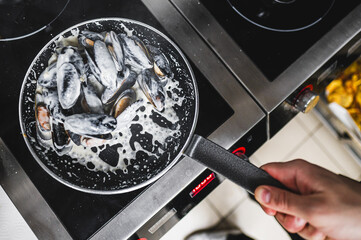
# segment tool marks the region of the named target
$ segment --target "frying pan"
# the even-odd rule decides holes
[[[70,187],[84,192],[100,194],[115,194],[128,192],[145,186],[155,181],[171,168],[184,154],[202,163],[253,193],[256,187],[260,185],[270,185],[283,188],[283,186],[264,171],[234,155],[212,142],[200,136],[194,134],[198,113],[199,99],[196,81],[190,65],[181,51],[168,37],[152,27],[140,22],[128,19],[118,18],[102,18],[81,23],[64,31],[52,39],[37,55],[30,66],[23,82],[20,94],[19,113],[20,123],[25,142],[34,158],[47,173],[62,183]],[[123,147],[124,143],[111,145],[105,144],[96,150],[105,162],[105,166],[115,161],[123,161],[126,167],[104,171],[95,168],[87,157],[81,160],[65,155],[60,156],[51,148],[45,148],[39,142],[36,136],[34,105],[35,91],[38,77],[46,67],[49,59],[55,48],[55,42],[62,37],[67,37],[84,30],[88,30],[96,32],[111,31],[118,33],[130,32],[145,43],[156,47],[166,56],[170,63],[170,67],[174,75],[165,88],[167,99],[172,100],[174,104],[166,105],[163,112],[152,110],[145,114],[144,108],[153,107],[148,103],[144,103],[143,108],[126,129],[132,136],[124,141],[130,145],[127,150]],[[129,150],[133,157],[124,160],[121,155]],[[151,126],[146,128],[141,119],[147,119]],[[167,119],[168,114],[173,114],[173,122]],[[94,152],[94,148],[90,148],[85,151]]]

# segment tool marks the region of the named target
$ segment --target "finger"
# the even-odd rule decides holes
[[[306,219],[306,215],[308,211],[309,206],[312,206],[308,197],[292,193],[288,191],[273,187],[269,186],[259,186],[255,191],[255,196],[256,200],[264,206],[264,207],[272,209],[278,212],[284,213]]]
[[[308,224],[300,231],[298,233],[302,238],[310,240],[322,240],[326,239],[326,235],[321,232],[317,229],[311,225]]]
[[[276,215],[277,211],[274,210],[270,208],[268,208],[262,205],[260,205],[263,210],[267,215],[274,216]]]
[[[277,212],[276,216],[275,216],[279,223],[288,231],[292,233],[296,233],[301,231],[302,230],[303,230],[307,223],[304,219],[290,215]]]
[[[278,180],[291,190],[295,192],[300,193],[304,195],[323,190],[322,184],[315,184],[315,181],[322,182],[323,177],[316,178],[316,180],[314,176],[327,176],[329,177],[334,175],[333,173],[325,169],[301,159],[298,159],[287,162],[282,162],[266,164],[260,167],[274,178]]]
[[[287,187],[295,192],[299,192],[300,181],[305,181],[307,182],[308,177],[304,177],[304,176],[301,177],[298,175],[307,173],[310,171],[301,171],[300,173],[300,169],[310,168],[309,167],[310,163],[307,162],[303,160],[297,159],[299,160],[295,160],[287,162],[281,162],[269,163],[262,166],[260,167],[268,173],[274,178],[281,182],[282,183]]]

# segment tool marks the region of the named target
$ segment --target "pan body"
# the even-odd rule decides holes
[[[19,119],[24,139],[32,155],[44,170],[57,180],[70,187],[84,192],[100,194],[115,194],[127,192],[143,187],[155,181],[171,168],[181,156],[188,144],[194,131],[198,115],[198,93],[195,78],[189,63],[178,47],[166,36],[156,29],[143,23],[128,19],[116,18],[102,18],[81,23],[64,31],[52,39],[37,55],[30,66],[25,76],[20,94],[19,105]],[[126,126],[124,132],[119,135],[119,143],[105,144],[97,148],[81,149],[81,151],[104,156],[118,160],[123,162],[123,168],[106,168],[107,164],[103,163],[102,168],[95,168],[89,157],[77,157],[66,155],[60,156],[51,148],[45,148],[39,141],[36,135],[34,103],[38,77],[48,65],[48,60],[55,51],[56,43],[60,38],[65,38],[78,33],[84,30],[88,30],[96,32],[113,31],[118,34],[122,33],[135,35],[147,45],[151,45],[159,49],[169,61],[174,77],[170,79],[164,88],[166,95],[166,103],[164,112],[159,112],[153,109],[150,103],[143,101],[143,106],[138,109],[138,113],[131,123]]]

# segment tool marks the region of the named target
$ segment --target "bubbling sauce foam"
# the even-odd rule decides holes
[[[158,155],[147,150],[141,143],[137,142],[134,145],[136,149],[132,149],[130,142],[132,135],[130,128],[131,124],[137,124],[141,125],[143,129],[140,133],[144,134],[149,133],[152,135],[153,139],[152,145],[155,146],[157,142],[165,146],[166,139],[170,136],[176,136],[180,135],[179,127],[178,123],[179,119],[174,108],[175,105],[182,105],[184,100],[184,96],[178,96],[176,93],[172,92],[172,97],[166,97],[165,104],[165,108],[163,112],[155,112],[177,127],[174,129],[163,127],[155,123],[151,117],[155,111],[153,106],[147,100],[137,83],[132,89],[136,90],[137,102],[133,104],[137,107],[136,118],[126,125],[124,125],[112,133],[113,138],[105,143],[106,147],[116,146],[119,157],[117,166],[112,166],[105,162],[99,157],[99,153],[103,150],[104,146],[86,147],[73,144],[73,149],[68,154],[76,162],[88,167],[89,161],[95,166],[90,170],[99,171],[110,171],[114,172],[119,169],[126,173],[127,171],[127,167],[132,164],[131,160],[125,163],[124,159],[135,159],[137,151],[143,151],[150,156],[158,157]],[[177,81],[170,79],[164,89],[177,89],[179,90]],[[138,109],[144,107],[144,112]],[[126,114],[128,112],[122,112]]]

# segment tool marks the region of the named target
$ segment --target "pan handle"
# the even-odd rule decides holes
[[[286,187],[263,170],[233,154],[216,144],[198,135],[194,135],[189,146],[186,151],[185,154],[198,161],[229,179],[247,190],[253,194],[256,188],[261,185],[268,185],[288,190]]]

